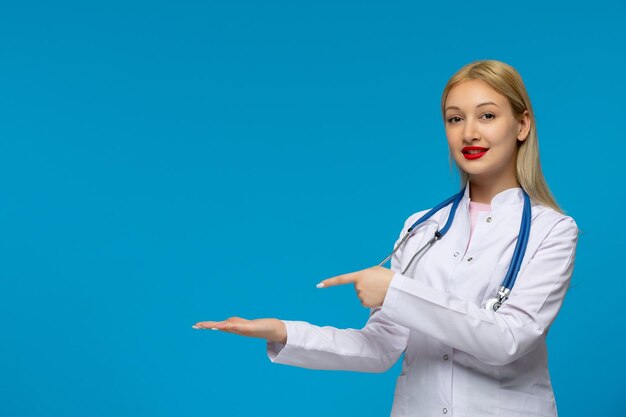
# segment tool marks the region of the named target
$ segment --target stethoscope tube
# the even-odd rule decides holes
[[[441,231],[437,230],[433,238],[413,256],[402,273],[403,274],[407,271],[409,267],[418,254],[431,246],[437,240],[441,239],[448,231],[451,225],[458,206],[464,195],[465,187],[461,192],[449,198],[433,208],[413,224],[407,231],[405,235],[394,249],[378,266],[384,265],[393,255],[409,236],[413,230],[441,209],[451,203],[454,203],[451,209],[451,213],[449,216],[445,226]]]
[[[486,303],[485,308],[489,310],[497,311],[509,296],[514,284],[522,262],[526,249],[529,237],[531,220],[531,204],[530,199],[526,191],[522,189],[524,197],[524,205],[521,223],[517,241],[512,260],[510,264],[502,284],[495,297],[490,299]],[[452,203],[452,207],[446,223],[444,227],[441,231],[437,230],[432,238],[419,250],[415,253],[401,274],[405,274],[411,264],[417,257],[445,235],[451,226],[453,220],[458,206],[464,195],[465,191],[465,186],[459,193],[454,195],[436,206],[419,219],[409,228],[404,236],[392,251],[378,266],[383,266],[409,237],[412,231],[442,208]]]

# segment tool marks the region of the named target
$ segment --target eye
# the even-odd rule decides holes
[[[486,113],[482,115],[485,116],[490,116],[485,118],[488,120],[491,120],[495,118],[496,117],[495,114],[491,113]]]
[[[453,116],[447,119],[447,120],[449,124],[453,124],[459,121],[457,120],[460,120],[460,117],[456,116]]]

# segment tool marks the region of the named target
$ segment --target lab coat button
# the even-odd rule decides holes
[[[486,220],[488,223],[492,221],[492,218],[491,217],[487,217]]]
[[[443,408],[442,412],[443,410],[443,414],[447,414],[447,410],[448,412],[447,408]]]
[[[469,262],[473,260],[473,257],[470,257],[466,260]]]
[[[446,354],[444,354],[443,357],[444,361],[447,361],[449,358],[450,357]]]
[[[459,253],[457,250],[456,252],[454,252],[453,256],[456,257],[460,254]]]

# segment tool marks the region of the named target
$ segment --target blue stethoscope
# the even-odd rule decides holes
[[[485,309],[490,310],[497,311],[500,307],[508,298],[514,284],[526,250],[530,231],[531,217],[531,206],[530,199],[527,193],[522,189],[524,196],[524,205],[522,219],[517,241],[512,260],[509,267],[501,287],[498,291],[496,296],[488,300],[485,305]],[[390,254],[378,265],[381,266],[387,262],[409,236],[414,229],[448,204],[452,203],[451,212],[443,229],[436,231],[433,238],[429,241],[419,250],[415,254],[411,259],[402,273],[406,272],[413,261],[418,255],[427,249],[446,234],[452,223],[458,206],[464,195],[465,191],[465,186],[460,192],[444,201],[432,209],[418,220],[408,229],[406,234]]]

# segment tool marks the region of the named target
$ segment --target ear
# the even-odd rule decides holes
[[[528,110],[524,110],[524,111],[519,120],[519,132],[517,136],[517,137],[520,142],[525,141],[529,133],[531,124],[530,118]]]

